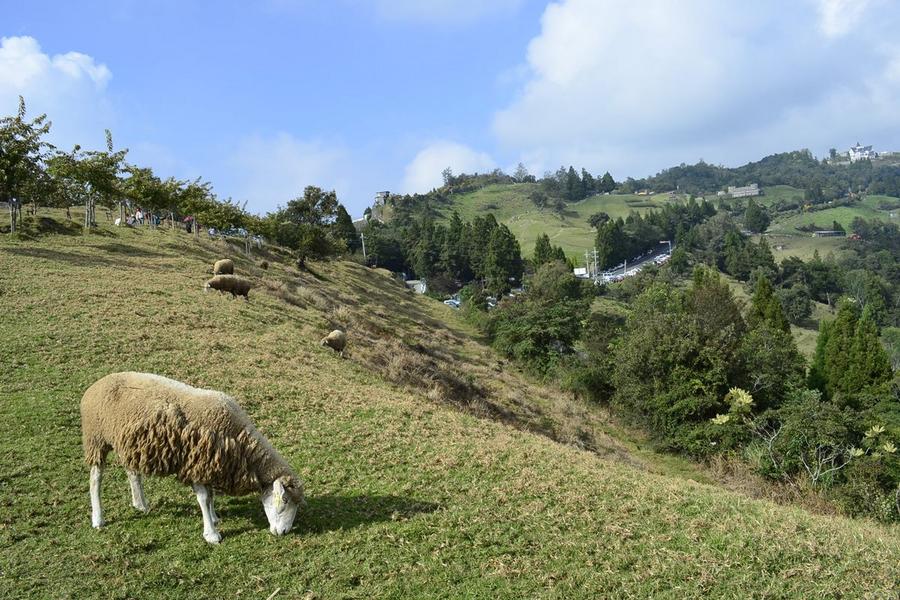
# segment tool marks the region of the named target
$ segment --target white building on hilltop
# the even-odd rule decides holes
[[[747,186],[738,187],[732,186],[728,186],[727,192],[732,198],[751,197],[760,195],[758,184],[754,183]]]
[[[873,159],[878,157],[878,153],[874,151],[872,145],[864,146],[860,145],[858,141],[857,144],[849,149],[849,156],[850,162],[856,162],[862,160],[866,160]]]

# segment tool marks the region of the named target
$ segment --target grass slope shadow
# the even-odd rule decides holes
[[[333,495],[328,494],[306,497],[306,506],[301,508],[297,516],[293,531],[297,534],[319,534],[336,530],[345,530],[368,524],[387,521],[404,521],[417,515],[436,511],[440,505],[431,502],[391,495]],[[225,519],[229,514],[250,520],[257,528],[269,528],[261,504],[257,498],[243,497],[228,500],[220,511]]]

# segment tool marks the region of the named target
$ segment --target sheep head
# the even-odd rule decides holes
[[[283,535],[291,529],[299,507],[305,504],[302,481],[293,476],[285,475],[277,479],[269,486],[263,489],[261,498],[270,526],[271,533],[278,535]]]

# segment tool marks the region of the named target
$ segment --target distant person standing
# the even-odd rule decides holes
[[[135,213],[135,218],[138,223],[142,225],[143,225],[143,220],[144,216],[143,213],[140,208],[138,208]]]

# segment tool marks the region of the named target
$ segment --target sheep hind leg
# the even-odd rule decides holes
[[[101,489],[103,469],[103,465],[92,465],[90,472],[90,483],[91,515],[92,527],[99,529],[105,524],[102,507],[101,498]]]
[[[142,476],[135,471],[127,470],[127,473],[131,489],[132,500],[132,504],[134,508],[142,512],[148,512],[149,508],[144,494]]]
[[[214,492],[210,487],[209,493],[208,505],[212,521],[215,526],[218,526],[220,522],[220,519],[215,509],[214,502]]]
[[[192,487],[197,497],[198,504],[200,505],[203,519],[203,536],[206,541],[210,543],[216,544],[221,541],[221,536],[217,530],[210,513],[210,502],[211,490],[202,484],[193,484]]]

